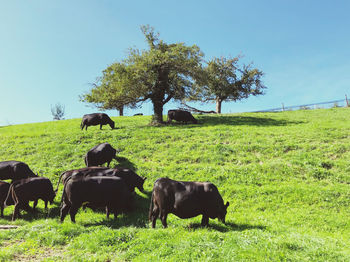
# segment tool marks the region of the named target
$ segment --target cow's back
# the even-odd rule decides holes
[[[26,163],[18,161],[2,161],[4,162],[0,162],[0,179],[6,180],[7,179],[12,179],[12,181],[13,181],[29,177],[36,177],[36,176]]]
[[[99,177],[94,176],[92,177],[86,177],[78,179],[73,178],[67,181],[67,183],[65,186],[65,192],[69,200],[73,204],[80,204],[86,202],[94,204],[98,206],[103,206],[109,204],[120,204],[125,202],[130,194],[129,193],[126,185],[121,178],[113,177]]]
[[[102,117],[100,113],[94,113],[90,114],[87,114],[83,116],[83,122],[88,125],[99,125],[101,123],[101,119]]]
[[[29,178],[18,180],[14,186],[14,190],[16,194],[16,196],[24,200],[34,200],[39,199],[39,198],[44,200],[46,199],[50,199],[54,198],[55,195],[51,181],[47,178],[43,177],[32,177],[30,178]]]

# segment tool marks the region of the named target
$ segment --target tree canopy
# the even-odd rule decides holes
[[[203,102],[216,101],[216,113],[221,113],[221,105],[224,100],[236,101],[247,98],[251,95],[255,96],[263,94],[263,90],[266,88],[260,80],[264,73],[256,68],[252,68],[252,65],[243,65],[241,66],[238,64],[240,57],[238,56],[233,58],[227,58],[223,57],[219,58],[214,58],[208,62],[206,67],[204,68],[202,76],[197,84],[196,95],[190,99],[193,100],[199,100]]]
[[[86,102],[95,103],[104,109],[116,108],[120,105],[127,106],[134,106],[145,101],[151,101],[154,109],[154,121],[157,123],[163,123],[163,106],[172,99],[179,101],[189,96],[193,89],[194,80],[201,69],[201,65],[203,54],[197,45],[187,46],[183,43],[168,44],[159,39],[159,35],[155,33],[153,28],[148,26],[142,26],[141,28],[150,49],[146,50],[130,49],[127,58],[122,61],[113,64],[103,71],[103,75],[94,86],[89,93],[83,95],[81,100]]]

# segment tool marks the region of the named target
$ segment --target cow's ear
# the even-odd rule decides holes
[[[225,206],[227,210],[228,205],[229,207],[229,202],[227,202]]]

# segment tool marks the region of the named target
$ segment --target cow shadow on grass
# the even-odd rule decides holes
[[[137,194],[135,197],[134,207],[132,211],[121,215],[118,215],[116,219],[114,217],[112,213],[109,219],[105,218],[101,221],[91,222],[82,224],[86,227],[93,226],[98,226],[102,225],[111,228],[116,229],[121,227],[130,226],[141,228],[145,228],[148,227],[148,214],[151,195],[152,192],[147,192],[143,193],[139,193],[142,195]],[[104,209],[97,212],[104,213]]]
[[[195,230],[205,228],[212,229],[223,233],[233,231],[242,231],[255,229],[262,230],[266,229],[266,227],[262,225],[239,224],[237,224],[230,222],[226,222],[226,224],[210,223],[209,221],[209,225],[205,227],[201,226],[201,224],[199,223],[192,223],[185,227],[189,230]]]
[[[55,218],[59,217],[60,215],[60,202],[55,202],[53,205],[49,206],[47,210],[44,210],[46,209],[40,207],[39,209],[38,206],[34,212],[33,210],[29,211],[21,209],[20,213],[22,217],[17,217],[17,220],[20,219],[30,222],[40,219]],[[3,219],[7,220],[12,221],[13,209],[9,214],[5,215]]]
[[[123,168],[121,167],[132,169],[130,170],[136,171],[137,169],[137,168],[134,163],[133,163],[130,161],[125,157],[117,156],[116,159],[118,162],[118,164],[113,166],[115,167],[113,168]]]

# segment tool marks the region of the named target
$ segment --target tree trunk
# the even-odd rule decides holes
[[[221,111],[222,99],[218,98],[216,98],[216,113],[221,114]]]
[[[123,116],[124,107],[123,106],[118,108],[119,114],[119,116]]]
[[[154,116],[152,122],[156,124],[163,124],[163,106],[164,106],[162,102],[160,101],[152,101],[154,109]]]

